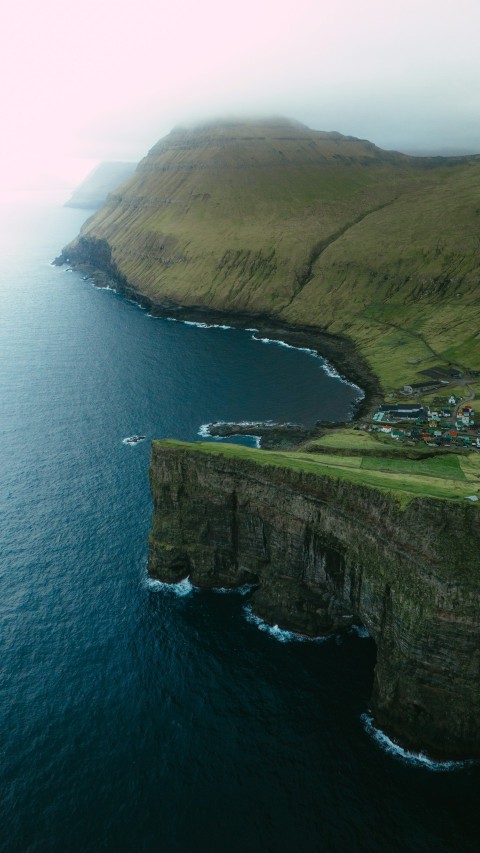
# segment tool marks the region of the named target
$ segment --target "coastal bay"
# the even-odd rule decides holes
[[[445,444],[459,454],[476,451],[473,408],[445,409],[447,399],[435,398],[432,410],[417,399],[402,408],[397,399],[427,392],[457,383],[474,399],[478,375],[478,345],[450,346],[451,336],[470,341],[475,308],[477,256],[467,249],[475,220],[464,182],[478,181],[478,157],[416,158],[382,150],[364,140],[316,131],[282,118],[255,121],[227,121],[176,129],[152,148],[133,176],[86,225],[56,260],[92,274],[99,283],[111,283],[159,314],[172,314],[178,318],[223,316],[256,325],[263,341],[273,336],[311,348],[315,338],[348,378],[362,376],[365,395],[356,412],[369,415],[362,428],[370,434],[386,432],[402,444],[402,455],[388,462],[381,441],[378,457],[363,455],[364,442],[346,433],[351,452],[330,457],[321,445],[329,416],[319,419],[309,432],[291,423],[259,426],[258,435],[267,447],[283,450],[276,458],[250,452],[250,461],[259,468],[274,465],[336,480],[338,489],[346,480],[367,490],[362,529],[367,551],[353,560],[340,536],[342,508],[328,502],[302,536],[303,556],[293,559],[305,581],[271,618],[288,627],[292,611],[307,607],[312,588],[363,619],[348,593],[338,599],[334,581],[323,570],[308,581],[309,562],[322,563],[321,549],[333,544],[337,559],[351,579],[366,570],[376,537],[382,539],[388,512],[385,505],[372,522],[369,506],[386,495],[403,513],[412,501],[419,516],[425,500],[433,537],[444,530],[442,501],[457,502],[458,511],[442,566],[431,550],[422,551],[423,531],[412,528],[401,549],[418,554],[417,574],[436,576],[446,591],[425,604],[435,623],[448,622],[445,658],[461,650],[454,669],[461,681],[464,662],[469,670],[467,694],[452,711],[449,723],[435,721],[437,700],[420,696],[421,672],[402,696],[402,685],[391,689],[387,705],[404,706],[405,726],[391,712],[392,729],[404,743],[448,756],[478,756],[478,736],[470,709],[478,704],[478,660],[462,650],[478,637],[478,624],[472,613],[480,596],[474,568],[478,562],[477,459],[452,457],[428,469],[424,451]],[[218,564],[245,569],[259,584],[265,614],[289,570],[266,544],[244,558],[237,548],[238,488],[224,498],[233,505],[232,536],[220,531],[220,499],[213,496],[210,517],[194,527],[198,513],[190,511],[189,476],[177,484],[158,461],[151,469],[153,494],[157,495],[150,549],[151,574],[165,582],[188,576],[214,586]],[[390,639],[390,664],[401,647],[414,642],[415,620],[399,616],[407,592],[400,583],[393,601],[391,582],[386,580],[379,597],[397,627]],[[467,553],[465,612],[452,613],[441,604],[449,600],[450,564],[458,566],[459,546]],[[435,211],[447,216],[449,237],[461,251],[456,232],[459,215],[467,219],[465,249],[450,275],[451,253],[436,241]],[[206,437],[248,436],[253,421],[219,419],[200,429]],[[205,493],[223,467],[223,453],[217,454],[206,475],[196,448],[199,476]],[[427,216],[428,225],[405,243],[410,216]],[[261,505],[252,515],[249,496],[239,508],[251,527],[262,516]],[[263,530],[263,542],[284,535],[279,521]],[[317,606],[318,629],[339,627]],[[449,667],[440,663],[439,691],[447,690]],[[413,430],[396,424],[400,411],[416,422]],[[340,514],[340,523],[325,527],[325,513]],[[455,531],[463,530],[462,545],[453,546]],[[185,450],[178,446],[176,464],[181,469]],[[389,400],[374,414],[381,391]],[[377,241],[392,250],[378,258]],[[382,577],[381,564],[390,560],[385,552],[378,565],[377,580]],[[311,535],[318,543],[313,558],[309,552]],[[455,431],[449,422],[438,428],[439,421],[456,417]],[[232,451],[241,467],[244,451]],[[428,668],[428,651],[417,652]],[[382,670],[379,651],[376,684]],[[456,740],[457,717],[463,734]],[[298,486],[299,500],[310,501]],[[172,491],[163,488],[163,472]],[[458,635],[457,619],[466,625]],[[445,200],[446,179],[452,189]],[[414,245],[420,234],[420,256]],[[171,518],[165,531],[161,518]],[[192,506],[199,501],[193,488]]]
[[[252,341],[249,333],[205,329],[154,319],[115,293],[94,288],[78,274],[49,266],[60,245],[78,230],[82,216],[77,211],[37,206],[27,211],[3,210],[1,436],[3,485],[2,510],[2,704],[3,756],[2,849],[69,849],[73,851],[146,848],[211,850],[213,835],[219,846],[260,851],[271,845],[286,853],[302,841],[304,849],[327,846],[430,850],[473,849],[478,835],[477,766],[456,765],[446,769],[405,757],[368,728],[369,698],[376,654],[372,641],[353,632],[311,643],[252,619],[248,589],[236,594],[204,591],[188,586],[168,587],[146,578],[147,538],[152,518],[148,479],[149,441],[128,448],[121,439],[136,432],[195,440],[201,423],[217,419],[272,417],[315,420],[321,417],[325,391],[313,396],[313,379],[325,380],[320,361],[301,353]],[[298,397],[285,398],[281,383],[276,400],[268,383],[291,358],[296,375],[308,371]],[[344,419],[352,399],[350,387],[332,380],[328,387],[346,394],[346,408],[336,412]],[[262,382],[252,406],[252,369],[254,363]],[[253,347],[251,364],[244,348]]]

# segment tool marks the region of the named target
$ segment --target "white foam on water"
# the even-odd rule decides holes
[[[359,399],[363,399],[365,395],[362,389],[356,384],[348,380],[339,373],[334,366],[314,349],[306,347],[300,347],[289,344],[281,340],[276,339],[262,338],[257,337],[256,334],[252,334],[252,339],[266,344],[276,344],[291,349],[306,353],[312,357],[318,359],[322,362],[321,366],[324,371],[329,377],[337,379],[343,383],[353,388],[359,392]],[[249,329],[246,331],[253,331]]]
[[[141,443],[147,439],[143,437],[134,438],[134,436],[130,436],[123,439],[122,440],[122,444],[126,445],[127,446],[136,446],[136,445]]]
[[[248,437],[256,439],[256,447],[260,447],[261,438],[255,434],[233,433],[227,436],[222,436],[212,435],[210,431],[213,426],[227,426],[260,427],[266,424],[272,424],[272,421],[258,422],[253,422],[245,421],[235,422],[217,421],[213,423],[201,424],[196,434],[202,437],[208,437],[217,440],[222,440],[227,439],[236,435],[243,437]]]
[[[348,380],[339,373],[333,365],[322,356],[313,348],[295,346],[279,339],[261,338],[257,337],[258,329],[249,327],[244,330],[252,333],[251,338],[259,342],[266,344],[275,344],[282,347],[303,352],[314,358],[318,359],[322,362],[321,367],[328,376],[336,379],[358,391],[359,396],[357,402],[365,397],[363,390],[356,384]],[[229,325],[223,324],[208,323],[200,321],[190,321],[175,317],[169,317],[159,318],[147,312],[146,316],[152,319],[164,319],[171,322],[179,322],[185,325],[200,328],[210,328],[226,330],[230,330],[235,328]],[[115,288],[108,285],[102,286],[97,285],[92,278],[85,279],[98,289],[109,290],[115,293],[119,293]],[[145,311],[147,310],[145,306],[133,299],[127,298],[128,301]],[[65,272],[73,272],[73,268],[68,268]]]
[[[272,626],[253,613],[251,605],[248,604],[243,607],[247,621],[257,626],[261,630],[280,642],[284,643],[293,642],[301,642],[322,643],[332,638],[335,635],[330,635],[315,637],[311,637],[287,630],[282,629],[277,625]]]
[[[436,772],[442,772],[460,770],[480,762],[472,760],[457,761],[449,760],[442,761],[432,759],[422,753],[417,753],[406,750],[393,741],[381,730],[375,727],[371,716],[366,713],[361,715],[362,722],[367,733],[377,744],[382,749],[390,755],[399,760],[410,765],[421,767]]]
[[[340,374],[334,366],[327,360],[323,359],[322,367],[324,371],[329,377],[337,379],[343,383],[353,388],[359,392],[359,400],[364,399],[365,395],[362,389],[356,384],[348,380]]]
[[[211,425],[207,423],[207,424],[201,424],[197,433],[199,436],[204,437],[210,437],[210,434],[209,429]]]
[[[252,427],[278,426],[293,425],[289,422],[286,424],[278,424],[270,420],[265,421],[235,421],[231,422],[225,421],[217,421],[202,425],[201,426],[202,433],[198,433],[204,435],[211,434],[207,431],[212,427],[217,426],[229,426]]]
[[[147,311],[146,307],[136,300],[135,299],[127,298],[127,302],[134,305],[138,308],[143,311]],[[115,293],[119,292],[114,289],[115,288],[110,288],[107,286],[104,288],[99,288],[102,289],[110,289],[114,290]]]
[[[231,326],[227,325],[211,323],[212,324],[198,321],[191,321],[179,319],[177,320],[185,325],[201,328],[214,328],[227,330],[232,328]],[[177,319],[176,317],[171,319]]]
[[[170,316],[159,318],[153,318],[156,319],[163,319],[170,322],[176,322],[181,323],[185,325],[200,328],[216,328],[226,330],[232,329],[234,327],[227,325],[221,324],[209,323],[198,321],[193,321],[185,320],[181,318]],[[150,316],[154,315],[147,315]]]
[[[257,337],[258,329],[249,327],[244,330],[252,333],[251,338],[259,342],[266,344],[275,344],[282,347],[303,352],[314,358],[318,359],[322,362],[321,366],[324,371],[329,377],[337,379],[343,383],[355,389],[359,394],[357,402],[365,397],[363,390],[356,384],[348,380],[339,373],[334,366],[314,349],[307,347],[299,347],[288,343],[280,339],[271,339],[267,337],[262,338]],[[147,312],[146,316],[152,319],[164,319],[171,322],[179,322],[185,325],[200,328],[210,328],[226,330],[230,330],[235,328],[229,325],[186,320],[175,317],[169,317],[159,318]],[[108,285],[102,286],[97,285],[93,279],[89,277],[86,281],[98,289],[109,290],[115,293],[120,293],[115,288]],[[147,311],[145,306],[133,299],[127,297],[127,301],[133,303],[142,310]],[[74,272],[73,268],[67,268],[65,272]]]
[[[177,597],[184,597],[193,592],[194,588],[189,579],[186,578],[176,584],[163,582],[146,576],[145,581],[147,588],[153,591],[165,593]]]
[[[325,360],[322,366],[324,371],[329,377],[338,379],[342,378],[336,369],[331,363]]]
[[[279,339],[258,338],[255,333],[251,335],[252,339],[265,344],[276,344],[276,345],[306,353],[314,357],[319,358],[318,353],[313,349],[305,347],[298,347],[287,343]]]
[[[256,588],[257,584],[251,584],[247,583],[239,587],[215,588],[212,589],[213,592],[219,594],[237,594],[242,596],[246,595]]]

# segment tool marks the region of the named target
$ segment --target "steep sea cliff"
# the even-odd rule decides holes
[[[366,391],[365,408],[382,389],[394,392],[435,364],[462,373],[474,384],[480,351],[472,330],[478,318],[477,189],[480,172],[479,158],[413,158],[379,149],[367,141],[318,132],[284,120],[253,123],[235,122],[174,131],[151,150],[134,175],[83,228],[59,258],[148,307],[153,314],[255,326],[295,345],[314,347]],[[384,490],[261,467],[252,462],[210,457],[173,448],[153,450],[152,483],[156,506],[150,553],[150,573],[169,582],[188,575],[204,586],[237,584],[250,577],[260,585],[254,596],[256,613],[306,634],[333,631],[359,620],[376,640],[378,653],[372,705],[377,722],[407,745],[445,756],[479,755],[478,708],[478,510],[474,506],[424,497],[402,509]],[[247,483],[261,483],[260,493],[242,493],[243,464],[248,470]],[[245,549],[238,518],[253,534]]]
[[[254,612],[269,622],[306,634],[329,634],[360,622],[377,643],[377,658],[371,704],[375,722],[405,746],[443,757],[480,757],[480,683],[479,679],[480,587],[475,569],[480,546],[480,516],[474,506],[430,499],[415,499],[403,510],[393,498],[380,491],[326,477],[259,465],[221,452],[205,452],[191,445],[153,442],[150,474],[154,508],[149,557],[150,576],[174,583],[188,576],[194,584],[214,588],[252,583],[258,586],[253,596]]]
[[[349,406],[348,387],[332,380],[326,390],[320,362],[301,353],[252,341],[250,334],[153,320],[126,300],[48,264],[60,245],[78,232],[83,213],[64,208],[19,215],[4,204],[0,233],[2,281],[0,415],[3,497],[0,521],[2,546],[0,651],[3,671],[1,713],[2,852],[149,850],[209,852],[213,849],[255,853],[330,850],[445,852],[477,850],[480,830],[478,803],[480,765],[431,765],[386,750],[364,725],[375,663],[375,644],[353,631],[312,642],[269,629],[249,616],[249,594],[220,594],[194,587],[161,584],[146,577],[147,539],[151,523],[151,502],[147,478],[150,445],[125,446],[120,439],[135,432],[194,441],[200,423],[220,418],[319,418],[329,405],[343,418]]]

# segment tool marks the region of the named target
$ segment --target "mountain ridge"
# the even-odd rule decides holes
[[[100,162],[75,189],[69,199],[64,206],[92,210],[97,209],[104,204],[109,193],[129,178],[137,166],[134,162]]]
[[[371,142],[333,132],[317,131],[279,117],[261,120],[227,120],[177,128],[153,146],[132,177],[108,198],[107,202],[83,227],[80,237],[107,241],[114,267],[134,291],[154,304],[172,304],[253,315],[264,314],[293,325],[309,325],[352,340],[387,390],[415,380],[424,368],[452,363],[468,369],[480,369],[480,347],[472,345],[480,331],[480,262],[478,229],[480,206],[480,156],[420,158],[380,149]],[[63,251],[70,261],[89,264],[84,240],[75,241]],[[398,333],[397,326],[406,337],[401,357],[390,357]]]

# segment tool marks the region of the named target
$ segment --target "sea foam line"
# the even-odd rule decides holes
[[[188,578],[186,578],[176,584],[164,582],[147,576],[145,579],[145,584],[151,591],[166,593],[178,597],[185,597],[194,591],[194,587]]]
[[[94,276],[86,275],[82,275],[82,281],[88,284],[96,290],[112,292],[126,301],[143,311],[147,311],[147,307],[134,298],[125,295],[122,291],[111,285],[107,284],[101,284],[97,283]],[[82,272],[75,268],[67,268],[64,272],[74,272],[79,274]],[[153,316],[147,313],[147,316],[151,317]]]
[[[322,643],[332,638],[334,635],[330,635],[315,637],[311,637],[292,631],[282,629],[277,625],[272,626],[253,613],[251,605],[248,604],[243,607],[247,621],[255,625],[260,630],[268,634],[275,639],[282,643],[295,642],[301,642]]]
[[[233,433],[229,436],[223,436],[211,435],[210,431],[211,423],[209,423],[200,425],[200,426],[197,432],[198,435],[204,438],[209,438],[218,441],[222,441],[236,435],[243,437],[247,437],[255,439],[255,448],[261,448],[261,437],[252,433],[244,434],[246,433]],[[235,422],[217,421],[215,424],[235,426],[250,426],[254,427],[263,425],[259,422]]]
[[[460,761],[446,760],[444,761],[432,759],[422,753],[417,753],[406,750],[393,741],[381,730],[374,726],[372,717],[365,712],[361,717],[362,722],[367,733],[377,744],[380,748],[397,759],[414,766],[421,767],[436,772],[442,772],[459,770],[480,763],[474,760],[466,760]]]
[[[251,338],[259,342],[267,344],[275,344],[282,347],[303,352],[314,358],[316,358],[322,362],[321,366],[324,371],[329,377],[337,379],[343,383],[353,388],[359,392],[359,400],[364,399],[365,395],[362,389],[357,384],[350,381],[340,374],[332,364],[326,359],[318,354],[315,349],[307,347],[299,347],[288,343],[279,339],[261,338],[257,337],[258,329],[252,327],[248,327],[243,331],[252,332]],[[178,322],[188,326],[200,328],[210,328],[226,330],[230,330],[235,328],[229,325],[186,320],[175,317],[157,317],[148,312],[146,316],[151,319],[162,319],[172,322]],[[107,285],[98,285],[93,278],[89,277],[85,280],[97,289],[111,291],[119,295],[123,295],[114,287]],[[129,297],[124,297],[130,302],[145,311],[147,309],[141,303]],[[73,268],[68,268],[65,272],[74,272]]]
[[[233,328],[228,325],[222,324],[218,324],[193,321],[184,320],[180,320],[183,324],[200,328],[210,328],[228,330]]]
[[[365,395],[362,389],[356,384],[348,380],[338,372],[334,366],[323,357],[319,355],[316,350],[308,347],[301,347],[295,346],[279,339],[261,338],[257,337],[258,329],[252,327],[248,327],[243,331],[252,332],[251,338],[259,342],[267,344],[275,344],[290,349],[297,350],[321,361],[321,366],[324,371],[329,377],[337,379],[343,383],[348,385],[359,392],[359,399],[364,399]],[[190,321],[175,317],[157,317],[148,312],[146,316],[151,319],[162,319],[172,322],[178,322],[188,326],[200,328],[213,328],[225,330],[232,330],[234,327],[224,324],[207,323],[199,321]],[[119,295],[122,295],[117,289],[108,285],[98,285],[93,278],[89,277],[85,280],[97,289],[105,290],[109,290]],[[133,299],[125,297],[127,300],[143,310],[146,310],[145,306]],[[68,268],[65,272],[73,272],[73,268]]]
[[[213,588],[212,592],[219,594],[237,594],[242,596],[246,596],[248,594],[257,587],[257,584],[247,583],[241,586],[235,587],[223,587]]]
[[[322,367],[324,371],[329,377],[334,378],[358,391],[359,396],[358,401],[365,398],[365,394],[362,388],[355,383],[348,380],[338,372],[336,368],[327,360],[323,359]]]
[[[262,338],[256,336],[256,334],[252,334],[251,338],[262,343],[269,344],[274,344],[308,354],[308,355],[321,361],[321,367],[328,377],[337,379],[341,382],[353,388],[359,392],[359,400],[365,397],[364,391],[355,383],[342,376],[330,362],[322,356],[314,349],[306,347],[298,347],[278,339]]]
[[[317,358],[321,358],[315,350],[311,348],[305,347],[300,347],[289,344],[286,342],[279,339],[261,338],[254,333],[250,336],[254,340],[266,344],[274,344],[286,348],[301,351],[299,352],[304,352],[312,356]]]
[[[181,318],[175,317],[164,317],[155,319],[164,319],[170,322],[176,322],[181,323],[185,325],[200,328],[210,328],[226,330],[232,329],[233,327],[229,325],[210,323],[203,322],[199,321],[195,321],[185,320]],[[152,317],[154,315],[148,315]]]

